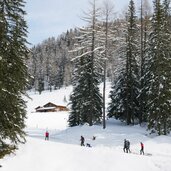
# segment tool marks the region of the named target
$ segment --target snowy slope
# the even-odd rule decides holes
[[[35,113],[34,110],[37,106],[50,102],[64,105],[68,104],[64,100],[64,95],[68,101],[72,88],[72,86],[51,92],[45,92],[40,95],[32,92],[29,93],[32,100],[28,98],[28,118],[26,121],[27,143],[20,145],[16,153],[6,157],[0,161],[3,166],[0,171],[75,171],[123,171],[127,170],[134,171],[171,171],[171,136],[149,137],[145,129],[139,126],[128,126],[124,125],[118,121],[112,120],[114,119],[107,120],[107,128],[104,130],[101,125],[97,125],[90,127],[85,125],[69,128],[67,125],[68,112],[39,113]],[[123,153],[123,141],[125,138],[130,140],[131,144],[131,154]],[[141,140],[145,146],[145,152],[153,155],[151,156],[145,156],[139,155],[140,145]],[[82,134],[85,138],[85,143],[90,143],[93,148],[83,147],[80,146],[80,137]],[[50,135],[50,141],[44,141],[44,132],[49,129]],[[92,140],[92,136],[96,136],[96,140]],[[108,84],[107,93],[110,89],[110,85]]]

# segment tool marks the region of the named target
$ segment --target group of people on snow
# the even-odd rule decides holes
[[[123,151],[127,153],[129,152],[130,153],[131,152],[130,147],[130,141],[125,139],[124,140],[124,146]],[[140,151],[140,155],[143,154],[144,156],[144,145],[141,141],[140,144],[140,148],[141,146]]]
[[[127,153],[131,153],[130,146],[130,141],[126,139],[124,139],[124,146],[123,151]],[[141,147],[140,151],[140,155],[143,154],[144,156],[144,145],[141,141],[140,143],[140,147]],[[81,141],[80,145],[83,146],[85,146],[84,142],[85,144],[85,139],[81,134],[80,143]],[[88,143],[86,143],[87,148],[88,147],[90,147],[92,146]],[[93,140],[97,139],[95,138],[97,137],[93,136]]]
[[[123,151],[127,153],[131,153],[130,146],[130,141],[126,139],[124,139],[124,144]],[[144,156],[144,145],[141,141],[140,143],[140,147],[141,147],[140,151],[140,155],[143,154]],[[81,143],[80,144],[81,146],[85,146],[85,138],[81,135],[80,141]],[[49,133],[47,130],[45,133],[45,140],[49,140]],[[88,143],[86,143],[87,148],[88,147],[93,147]],[[95,140],[96,138],[97,137],[93,136],[92,140]]]
[[[85,138],[81,135],[80,141],[81,143],[80,144],[81,146],[85,146]],[[92,147],[90,143],[86,143],[86,147]],[[97,137],[93,136],[92,140],[95,140],[96,138]]]
[[[130,141],[125,139],[124,140],[124,146],[123,151],[127,153],[130,152],[128,153],[132,152],[130,150]]]

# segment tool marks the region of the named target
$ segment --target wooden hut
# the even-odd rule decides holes
[[[68,111],[69,109],[65,106],[59,105],[53,104],[55,103],[48,102],[48,103],[43,106],[44,107],[39,106],[35,108],[36,112],[51,112],[64,111]]]

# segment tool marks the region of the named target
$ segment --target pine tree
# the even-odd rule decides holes
[[[68,121],[69,122],[69,126],[77,126],[81,124],[82,123],[81,120],[81,106],[82,104],[80,100],[81,100],[81,97],[79,93],[79,87],[80,89],[79,85],[75,87],[74,87],[73,91],[70,97],[70,102],[72,102],[68,104],[71,104],[71,110]]]
[[[6,139],[10,141],[8,145],[15,145],[19,142],[25,142],[25,137],[24,139],[25,134],[23,128],[25,127],[24,120],[26,117],[26,107],[25,102],[23,99],[23,95],[25,95],[25,90],[27,85],[27,81],[28,77],[27,68],[25,64],[28,54],[28,50],[26,46],[27,43],[26,38],[27,28],[26,23],[23,17],[26,13],[23,9],[25,3],[21,0],[14,1],[0,1],[0,98],[0,142],[0,146],[6,143]]]
[[[141,9],[140,20],[141,24],[140,37],[140,82],[140,91],[138,96],[139,106],[140,104],[139,111],[139,123],[146,122],[147,120],[147,92],[148,88],[145,86],[147,86],[148,78],[146,77],[148,61],[147,56],[145,56],[145,49],[147,49],[149,32],[150,20],[149,20],[151,13],[150,7],[148,1],[149,0],[142,1],[144,0],[141,0]]]
[[[88,55],[85,60],[84,69],[84,70],[81,74],[80,79],[81,85],[85,85],[83,86],[82,87],[82,96],[83,100],[82,107],[82,122],[84,123],[88,122],[90,126],[91,125],[95,123],[100,123],[102,118],[102,98],[99,92],[100,92],[98,86],[99,82],[98,80],[98,76],[95,71],[92,74],[92,67],[91,69],[92,63],[92,61],[91,56]]]
[[[138,50],[138,42],[137,38],[138,30],[136,23],[136,18],[135,13],[134,2],[131,0],[130,3],[127,16],[127,28],[125,36],[126,37],[125,42],[121,48],[120,53],[122,56],[123,63],[118,77],[117,82],[114,83],[113,89],[110,94],[110,96],[112,100],[110,104],[108,109],[109,113],[108,116],[113,115],[118,119],[125,121],[128,125],[132,123],[134,124],[134,121],[138,119],[138,114],[137,116],[139,106],[138,103],[137,97],[139,92],[139,85],[138,81],[139,77],[137,61],[139,48]]]
[[[83,92],[82,94],[81,90],[85,90],[84,85],[85,85],[80,79],[80,74],[84,71],[83,67],[83,63],[84,57],[83,59],[82,57],[75,61],[75,67],[73,81],[73,91],[70,97],[70,103],[69,103],[71,106],[71,110],[68,121],[69,122],[69,126],[75,126],[79,125],[84,124],[84,123],[81,116],[83,113],[82,114],[83,97]],[[78,56],[78,53],[77,54]]]
[[[77,48],[73,51],[77,51],[77,54],[73,61],[79,61],[79,63],[76,62],[77,68],[77,70],[75,76],[76,84],[77,86],[73,89],[78,92],[74,92],[73,94],[77,94],[76,97],[79,93],[79,98],[77,99],[73,97],[70,100],[75,99],[72,109],[73,107],[74,111],[71,114],[70,118],[75,118],[80,115],[80,124],[88,123],[91,127],[94,123],[100,122],[101,121],[102,113],[102,98],[100,94],[98,86],[99,82],[99,78],[98,71],[102,68],[99,68],[98,50],[97,43],[97,33],[96,35],[98,28],[97,19],[98,13],[95,5],[95,0],[94,1],[94,2],[90,4],[92,5],[92,10],[87,15],[84,19],[88,22],[89,26],[85,28],[79,28],[80,36],[77,38],[78,40]],[[81,103],[81,108],[80,105],[80,101]],[[72,106],[72,101],[71,104]]]
[[[90,94],[91,76],[92,78],[91,67],[91,58],[89,55],[82,57],[79,60],[80,65],[78,65],[76,81],[75,85],[73,85],[74,88],[70,98],[71,103],[71,112],[69,116],[69,125],[72,126],[81,125],[88,122],[89,126],[91,122],[93,124],[96,123],[100,123],[101,121],[102,109],[101,111],[102,105],[102,98],[100,94],[99,93],[98,82],[99,84],[98,78],[95,74],[93,77],[93,89],[92,94]],[[93,116],[90,115],[90,110],[92,106],[91,106],[93,103]],[[79,77],[78,75],[79,72]]]
[[[134,123],[134,120],[138,118],[137,111],[138,113],[138,102],[137,98],[139,91],[139,81],[138,83],[139,77],[139,72],[138,68],[137,59],[139,56],[139,50],[137,36],[138,38],[138,28],[136,22],[135,7],[134,2],[135,1],[131,0],[129,5],[128,14],[127,19],[128,17],[128,23],[126,39],[126,85],[126,108],[127,124]]]
[[[118,77],[111,88],[110,94],[109,96],[111,100],[108,107],[108,117],[114,117],[122,121],[126,121],[127,117],[126,116],[126,97],[126,74],[125,67],[123,67],[119,73]]]
[[[150,35],[149,47],[148,51],[149,61],[149,90],[148,95],[149,93],[148,102],[149,106],[148,127],[149,130],[157,132],[159,135],[163,134],[165,135],[170,132],[171,128],[171,117],[170,113],[171,109],[171,90],[170,92],[171,84],[171,43],[170,45],[171,39],[171,32],[170,32],[168,23],[169,9],[168,1],[164,1],[164,4],[161,4],[160,0],[156,0],[155,2],[154,0],[154,13],[152,21],[152,31]]]
[[[128,25],[127,23],[126,40],[126,49],[125,53],[126,61],[126,70],[125,68],[126,75],[125,73],[126,79],[126,96],[124,97],[126,102],[125,110],[126,120],[126,121],[128,125],[132,123],[134,124],[134,121],[138,119],[138,114],[137,116],[139,106],[137,98],[139,91],[139,82],[138,84],[139,74],[137,60],[137,59],[139,56],[138,40],[137,38],[138,36],[138,28],[136,23],[137,19],[136,18],[135,11],[134,2],[131,0],[129,6],[128,10],[127,19]]]

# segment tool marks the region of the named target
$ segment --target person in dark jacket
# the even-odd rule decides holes
[[[140,151],[140,155],[143,154],[144,156],[144,145],[141,141],[140,143],[141,148]]]
[[[81,143],[80,145],[82,146],[85,146],[84,141],[85,143],[85,140],[83,136],[82,135],[80,139]]]
[[[124,139],[124,146],[123,151],[127,153],[130,152],[131,152],[130,149],[130,142],[128,140]]]
[[[131,153],[130,148],[130,141],[127,140],[127,146],[126,144],[127,150],[127,154],[128,152]]]
[[[124,146],[123,151],[126,152],[127,146],[127,141],[128,140],[124,139]]]

